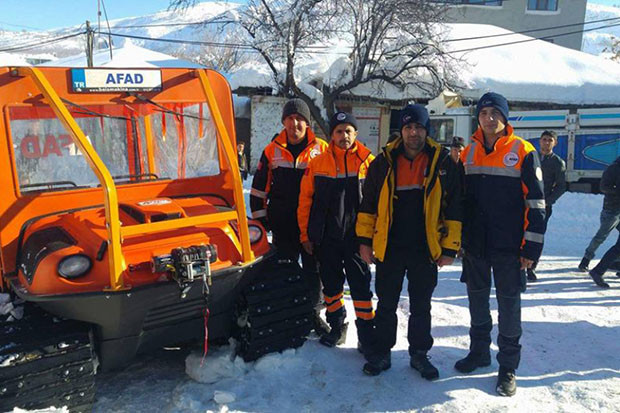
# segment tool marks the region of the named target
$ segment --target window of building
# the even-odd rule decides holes
[[[528,10],[545,11],[558,11],[558,0],[528,0],[527,8]]]

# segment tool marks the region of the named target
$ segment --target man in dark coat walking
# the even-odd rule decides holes
[[[545,203],[545,232],[552,213],[552,206],[566,190],[566,181],[565,177],[566,169],[566,165],[563,159],[553,152],[553,148],[557,145],[558,141],[556,132],[548,130],[546,130],[541,134],[540,141],[541,167],[543,176]],[[527,279],[530,281],[537,281],[537,276],[535,270],[537,263],[536,261],[531,268],[527,269]]]

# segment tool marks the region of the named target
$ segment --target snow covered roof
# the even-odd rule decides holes
[[[477,99],[487,91],[492,90],[502,94],[510,101],[584,105],[620,105],[620,64],[601,57],[559,46],[543,40],[534,40],[530,37],[491,25],[455,23],[446,25],[445,39],[459,39],[486,36],[501,36],[449,42],[446,47],[465,62],[458,70],[465,90],[460,93],[465,97]],[[310,84],[318,81],[331,82],[335,74],[343,73],[342,66],[346,63],[341,52],[348,49],[343,39],[338,39],[329,49],[332,53],[312,56],[300,64],[296,75],[304,91],[314,88]],[[233,90],[242,87],[275,87],[270,71],[264,63],[249,62],[229,78]],[[378,88],[371,85],[360,85],[352,91],[354,95],[393,100],[402,100],[428,98],[423,92],[412,88],[404,92],[389,86]],[[492,45],[524,41],[531,40],[527,42],[488,48]],[[480,47],[488,47],[483,49],[465,52],[461,51]]]
[[[30,66],[30,65],[23,56],[4,52],[0,52],[0,66]]]
[[[157,67],[162,68],[201,68],[202,66],[196,63],[178,58],[138,46],[127,40],[122,48],[112,49],[112,59],[110,59],[110,53],[108,49],[96,51],[93,55],[93,65],[96,67],[112,67],[135,68]],[[80,54],[59,59],[41,64],[41,66],[72,67],[87,67],[86,53],[80,53]]]
[[[493,90],[506,96],[509,101],[542,102],[583,105],[592,104],[601,104],[616,105],[620,104],[620,64],[601,57],[559,46],[543,40],[536,40],[527,42],[454,54],[468,61],[461,72],[461,78],[467,88],[462,94],[467,97],[477,99],[486,91]],[[456,51],[532,39],[528,36],[514,33],[496,26],[476,24],[450,24],[449,38],[455,39],[494,35],[511,34],[506,36],[450,42],[449,50]]]

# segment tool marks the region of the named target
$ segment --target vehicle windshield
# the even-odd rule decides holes
[[[126,104],[84,105],[65,101],[66,106],[118,184],[161,179],[179,179],[220,174],[216,130],[206,103],[157,103],[144,100],[139,103]],[[21,192],[69,190],[86,187],[96,187],[100,182],[66,129],[49,106],[11,106],[8,110],[15,162]]]

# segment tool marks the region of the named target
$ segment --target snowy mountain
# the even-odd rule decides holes
[[[620,20],[613,20],[605,22],[597,23],[585,26],[586,29],[607,26],[611,26],[583,33],[582,51],[597,55],[604,53],[604,48],[611,46],[611,40],[615,37],[620,38]],[[594,21],[613,18],[620,18],[620,8],[611,6],[605,6],[588,2],[586,12],[585,21]]]
[[[174,56],[198,61],[201,55],[212,51],[203,46],[143,40],[138,37],[201,41],[212,41],[225,42],[229,40],[231,26],[224,23],[237,20],[236,10],[242,5],[233,3],[217,2],[204,2],[184,10],[161,11],[155,14],[111,20],[109,23],[111,32],[136,37],[131,39],[133,44]],[[59,58],[78,54],[84,51],[86,44],[86,38],[84,34],[70,38],[53,41],[85,30],[85,24],[40,32],[30,31],[0,31],[0,53],[8,48],[33,45],[48,42],[31,48],[9,51],[14,54],[30,56],[48,53]],[[103,48],[107,48],[108,36],[96,33],[95,42]],[[128,38],[114,36],[111,41],[114,47],[122,47]],[[105,33],[109,30],[103,21],[100,32]],[[203,25],[196,22],[209,22]],[[94,30],[98,29],[95,23]]]

